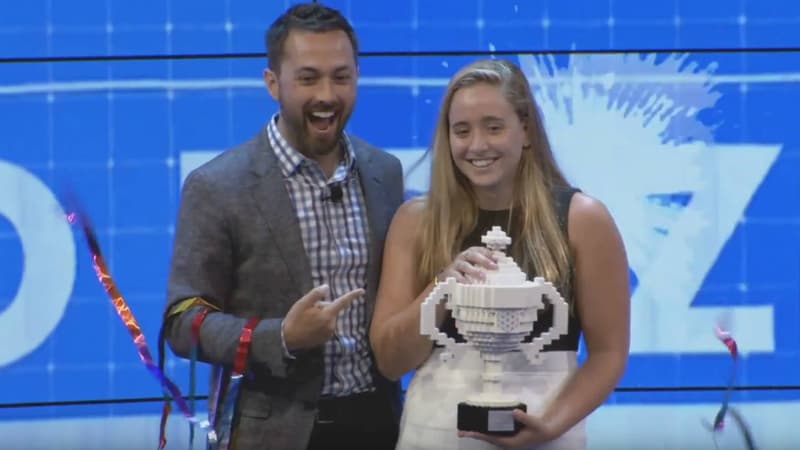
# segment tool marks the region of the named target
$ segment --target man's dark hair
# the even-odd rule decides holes
[[[301,3],[293,6],[275,20],[266,33],[266,45],[269,69],[278,72],[284,55],[284,44],[292,29],[314,32],[325,32],[339,30],[345,32],[351,43],[354,55],[357,60],[358,50],[358,43],[353,29],[349,22],[344,18],[338,10],[316,3]]]

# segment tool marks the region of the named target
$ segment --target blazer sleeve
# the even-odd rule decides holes
[[[240,335],[248,318],[235,316],[226,312],[225,303],[230,300],[234,288],[233,283],[236,267],[231,229],[226,222],[225,205],[219,189],[215,189],[208,177],[196,170],[187,177],[182,190],[167,290],[167,300],[162,333],[171,350],[179,357],[190,358],[192,344],[192,322],[204,307],[211,307],[215,312],[207,315],[200,329],[198,359],[215,365],[233,366]],[[248,363],[251,370],[265,371],[274,376],[286,376],[291,360],[284,355],[282,344],[280,318],[271,318],[260,321],[253,332]],[[202,299],[203,306],[181,308],[190,299]]]

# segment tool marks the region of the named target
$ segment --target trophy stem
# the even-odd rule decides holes
[[[470,401],[474,403],[489,406],[505,406],[518,404],[516,400],[507,394],[503,392],[502,378],[503,374],[503,362],[504,354],[481,352],[481,358],[483,362],[482,379],[482,387],[481,392],[471,397]]]
[[[482,376],[483,384],[483,393],[488,397],[496,400],[502,397],[502,383],[501,385],[503,354],[484,353],[481,355],[484,365]]]
[[[516,408],[527,412],[527,406],[511,396],[503,392],[502,381],[504,353],[480,352],[483,363],[482,380],[482,389],[480,393],[458,404],[458,429],[466,431],[476,431],[487,434],[500,435],[514,435],[521,429],[521,425],[513,419],[512,412]]]

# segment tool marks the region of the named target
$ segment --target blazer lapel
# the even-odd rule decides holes
[[[255,141],[251,150],[253,158],[252,170],[255,175],[252,182],[250,192],[266,228],[274,238],[274,242],[288,267],[294,285],[298,287],[297,298],[305,294],[313,287],[310,266],[302,239],[299,223],[293,206],[284,182],[283,175],[268,139],[265,127]]]
[[[386,215],[386,199],[384,195],[383,183],[380,177],[380,168],[373,163],[370,153],[357,143],[353,141],[353,147],[356,154],[356,165],[358,169],[365,200],[369,234],[369,255],[366,296],[367,300],[367,317],[371,318],[374,307],[374,300],[376,296],[379,279],[385,230],[388,225],[388,219]]]
[[[251,149],[253,180],[250,187],[250,192],[265,226],[275,238],[274,242],[288,267],[294,285],[298,287],[298,298],[313,288],[310,265],[301,236],[299,223],[284,182],[283,175],[264,128],[254,141]],[[373,161],[369,152],[357,142],[353,142],[353,147],[356,154],[356,166],[358,170],[365,200],[369,234],[369,262],[367,277],[367,316],[371,317],[377,292],[385,233],[390,219],[387,215],[387,201],[384,195],[384,187],[380,176],[381,170]]]

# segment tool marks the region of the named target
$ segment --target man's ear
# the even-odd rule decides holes
[[[263,75],[265,84],[269,92],[271,97],[277,102],[279,98],[279,91],[278,76],[275,72],[268,68],[264,70]]]

